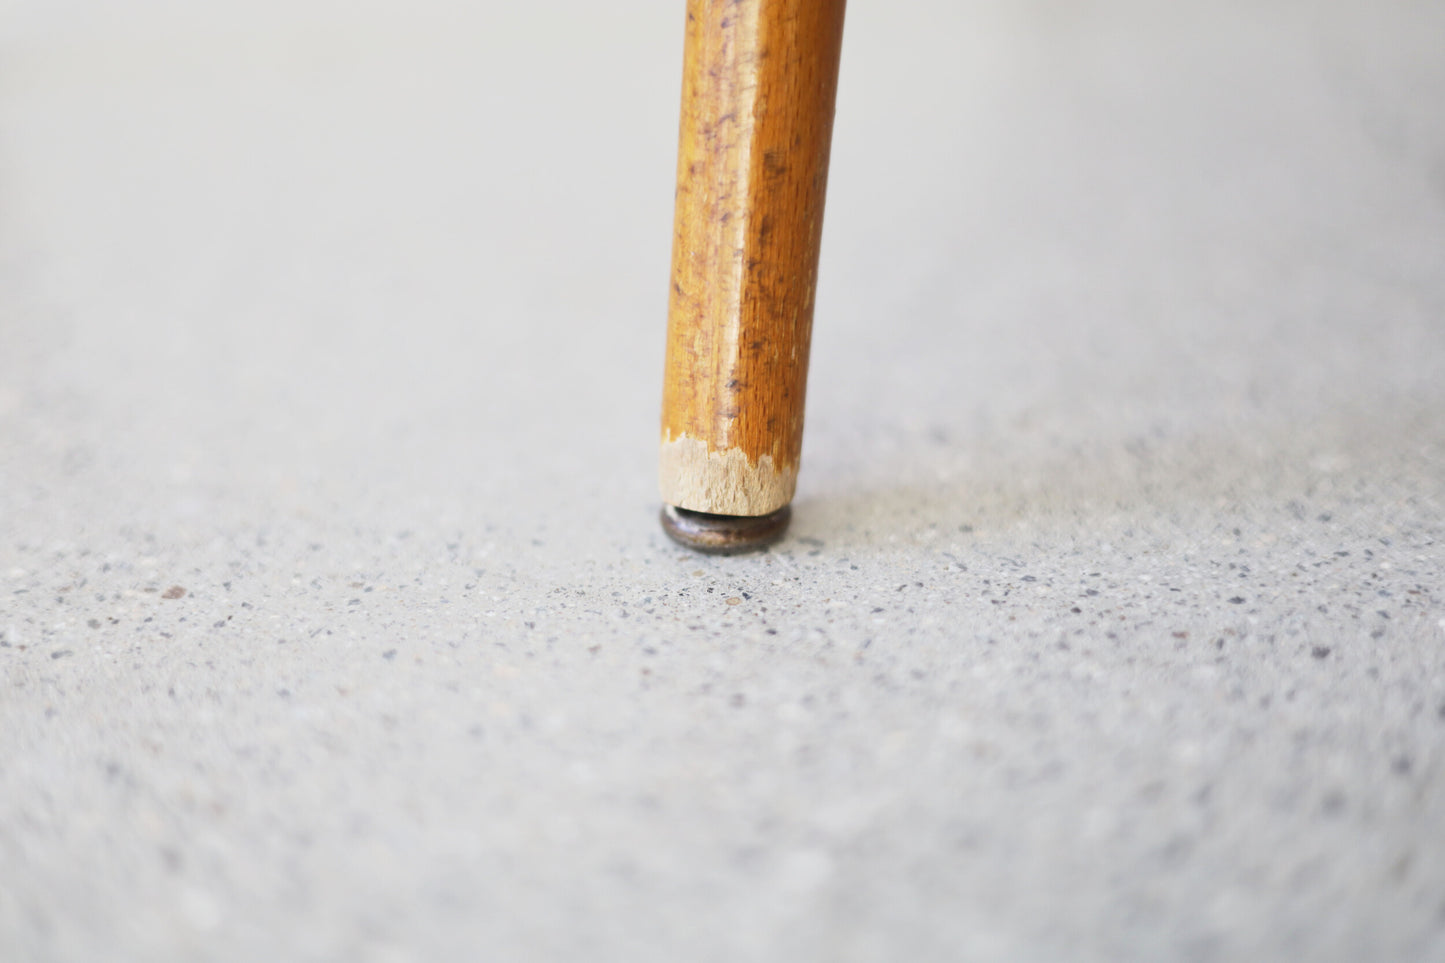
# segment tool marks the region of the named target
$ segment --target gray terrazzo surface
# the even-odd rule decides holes
[[[653,478],[681,33],[680,3],[509,5],[249,3],[181,5],[9,0],[0,30],[0,960],[1445,960],[1445,110],[1445,5],[1385,0],[1180,5],[1168,15],[1143,2],[852,4],[845,49],[804,463],[792,534],[770,553],[733,559],[694,557],[660,535]]]

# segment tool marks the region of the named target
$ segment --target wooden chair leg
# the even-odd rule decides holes
[[[664,529],[679,542],[706,551],[737,551],[760,546],[783,534],[795,488],[802,440],[805,389],[845,0],[689,0],[688,5],[660,458]]]

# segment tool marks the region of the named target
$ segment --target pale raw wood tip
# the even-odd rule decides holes
[[[797,472],[796,466],[778,469],[770,455],[763,455],[755,462],[750,462],[745,453],[736,448],[710,452],[706,441],[685,436],[661,442],[660,487],[663,500],[668,504],[694,511],[725,515],[758,516],[772,513],[790,502],[795,491]]]

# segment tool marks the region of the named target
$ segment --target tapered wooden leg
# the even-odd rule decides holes
[[[679,541],[706,549],[679,521],[727,525],[726,519],[696,519],[687,514],[762,517],[785,510],[794,493],[801,449],[806,378],[844,11],[844,0],[689,0],[688,6],[661,443],[660,484],[665,506],[664,525]],[[753,524],[748,529],[777,537],[782,528]]]

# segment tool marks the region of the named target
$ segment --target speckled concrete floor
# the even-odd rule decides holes
[[[861,4],[849,13],[802,485],[792,535],[770,554],[717,561],[673,548],[656,528],[653,472],[681,32],[679,3],[440,5],[219,2],[203,5],[10,0],[0,31],[0,960],[1445,960],[1445,98],[1445,6],[1384,0],[1176,5],[1112,2]]]

